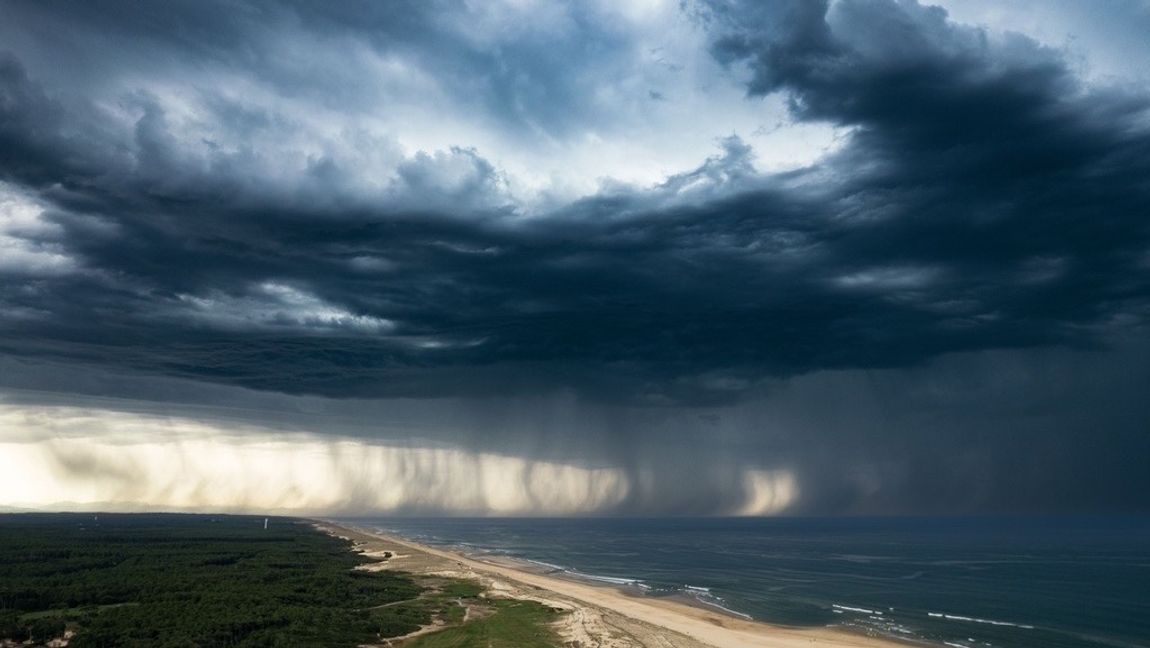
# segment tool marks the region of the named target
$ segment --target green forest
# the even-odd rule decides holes
[[[177,648],[212,647],[359,646],[405,635],[437,621],[444,629],[412,640],[415,645],[488,646],[557,645],[548,623],[558,612],[531,602],[483,601],[491,613],[470,623],[462,623],[463,599],[477,600],[483,593],[475,582],[429,577],[416,578],[402,572],[354,570],[372,560],[352,551],[349,542],[317,531],[303,520],[271,517],[265,530],[263,517],[160,514],[35,514],[0,515],[0,639],[42,644],[71,630],[70,648],[141,647]]]

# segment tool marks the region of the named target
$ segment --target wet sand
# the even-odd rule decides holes
[[[370,530],[329,521],[316,521],[317,527],[329,533],[352,540],[361,552],[387,561],[366,566],[371,569],[393,569],[422,574],[432,574],[478,579],[488,587],[493,595],[532,600],[569,611],[556,628],[568,646],[583,648],[792,648],[818,646],[829,648],[891,648],[918,644],[836,628],[793,628],[746,620],[706,607],[690,605],[680,601],[636,595],[615,587],[596,584],[544,572],[509,559],[471,557]]]

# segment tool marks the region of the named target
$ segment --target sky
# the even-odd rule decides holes
[[[188,510],[423,515],[849,515],[1148,512],[1150,504],[1150,39],[1150,4],[1142,0],[946,0],[723,0],[338,2],[190,1],[0,2],[0,507],[15,509]]]

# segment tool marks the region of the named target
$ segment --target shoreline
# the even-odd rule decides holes
[[[392,534],[371,531],[380,535],[398,538],[418,546],[441,550],[483,564],[505,567],[514,570],[611,591],[627,597],[643,600],[654,600],[671,602],[697,609],[714,612],[735,619],[747,621],[756,621],[750,615],[727,607],[718,602],[709,601],[701,596],[682,591],[655,597],[648,593],[648,587],[635,580],[587,574],[563,567],[508,555],[478,555],[450,546],[444,547],[427,545]],[[802,627],[779,625],[760,622],[773,627],[802,630]],[[687,586],[688,590],[692,589],[709,595],[708,591]]]
[[[568,571],[547,572],[544,566],[507,556],[490,559],[421,544],[392,534],[330,520],[315,519],[310,521],[323,531],[351,540],[364,554],[385,559],[371,568],[446,574],[485,581],[494,595],[540,601],[570,611],[559,632],[570,645],[615,648],[669,647],[676,648],[795,648],[814,645],[829,648],[890,648],[931,645],[839,627],[789,627],[752,620],[689,596],[655,597],[627,590],[625,584],[601,583]]]

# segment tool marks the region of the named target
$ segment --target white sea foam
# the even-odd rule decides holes
[[[693,598],[700,603],[723,611],[729,614],[748,620],[753,620],[753,617],[749,615],[726,606],[724,599],[712,593],[710,588],[706,587],[687,585],[683,585],[683,593]]]
[[[634,586],[638,586],[642,587],[643,585],[638,579],[614,577],[591,574],[570,570],[562,570],[566,573],[579,578],[600,582],[618,585]]]
[[[948,620],[968,622],[999,626],[1014,627],[1024,629],[1034,629],[1034,626],[1030,625],[1001,621],[985,619],[935,612],[929,612],[928,615],[935,618],[942,618]]]
[[[716,608],[735,616],[748,620],[754,620],[750,615],[732,609],[722,604],[722,599],[707,595],[709,596],[695,596],[696,600],[705,605]]]
[[[883,616],[883,612],[864,608],[847,606],[838,604],[832,604],[832,607],[841,610],[879,616]]]
[[[558,565],[542,561],[526,558],[520,558],[520,559],[530,563],[538,565],[552,569],[560,571],[569,571],[565,567]]]
[[[633,585],[639,582],[635,579],[614,577],[576,573],[581,577],[592,580],[622,585]]]
[[[606,583],[616,585],[637,587],[646,590],[650,589],[650,587],[638,579],[607,576],[581,572],[577,570],[556,564],[534,559],[515,556],[517,560],[541,566],[566,575],[580,579]]]

